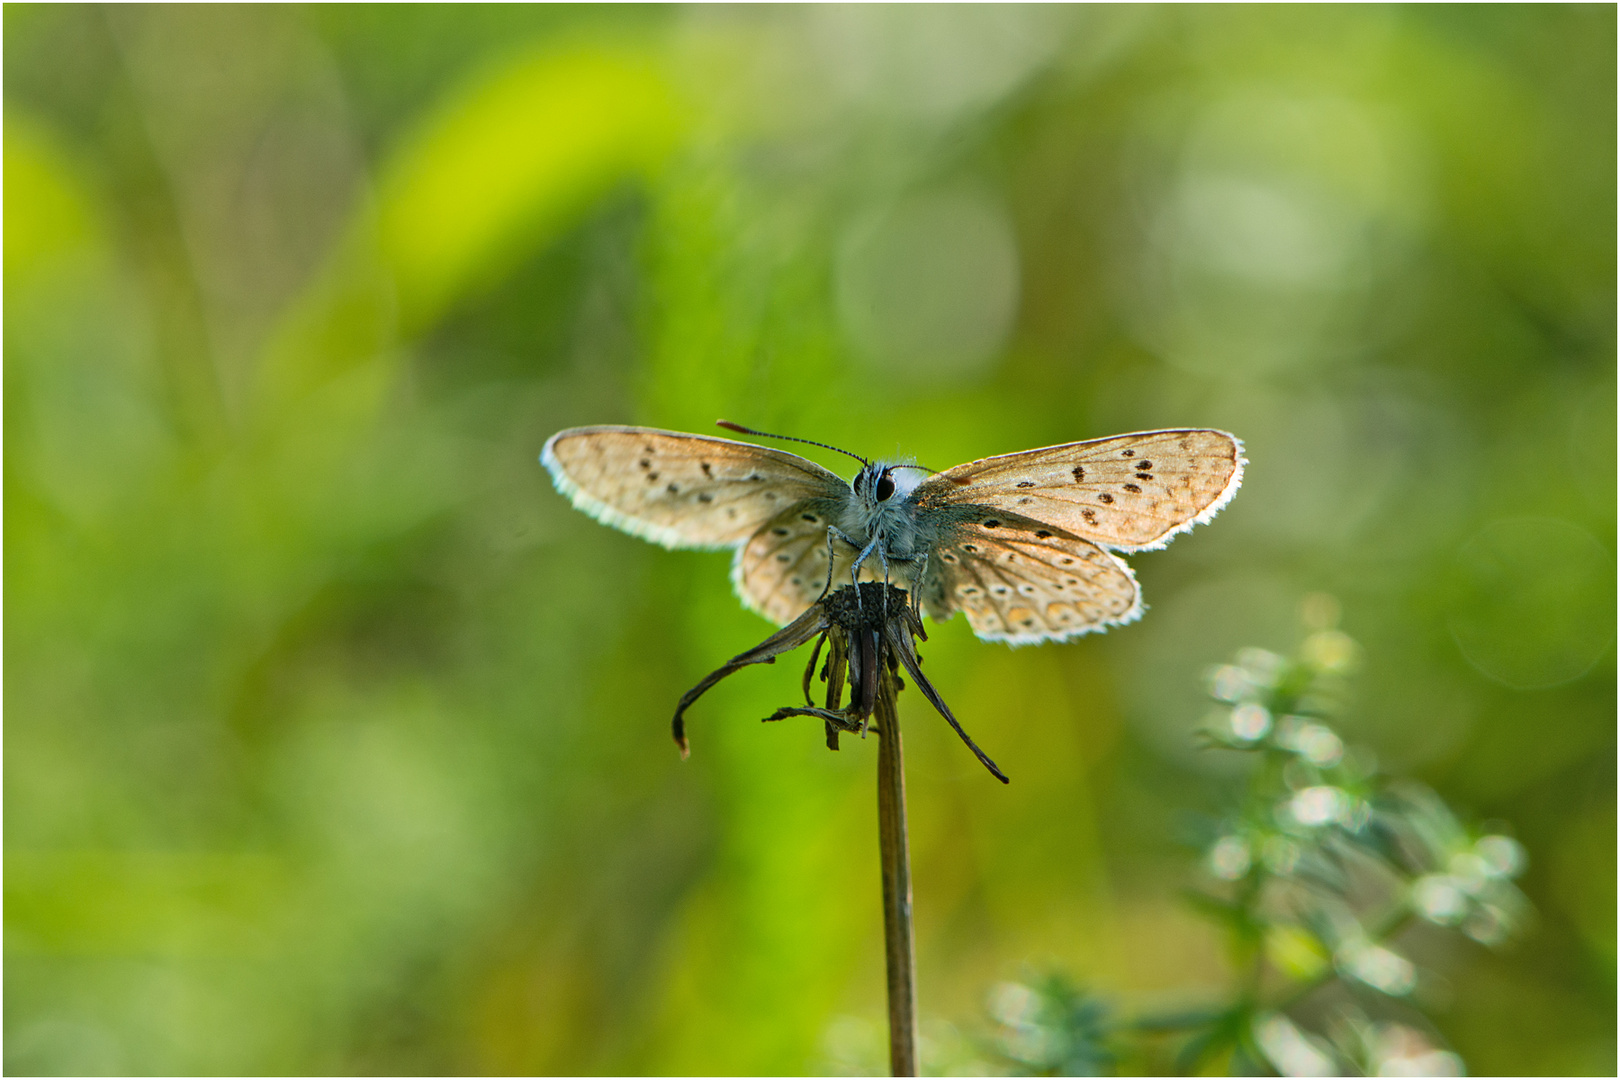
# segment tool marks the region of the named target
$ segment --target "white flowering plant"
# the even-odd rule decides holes
[[[1188,896],[1227,931],[1234,975],[1230,991],[1208,1006],[1172,1015],[1123,1018],[1052,974],[1027,979],[1017,1025],[993,1007],[998,1026],[988,1039],[991,1056],[1010,1074],[1051,1074],[1059,1056],[1098,1072],[1133,1056],[1130,1042],[1147,1038],[1176,1040],[1175,1068],[1192,1073],[1307,1075],[1462,1075],[1465,1064],[1440,1038],[1425,1014],[1439,980],[1407,955],[1423,933],[1460,933],[1485,946],[1500,946],[1526,925],[1531,907],[1514,882],[1525,868],[1525,851],[1504,829],[1467,827],[1434,791],[1412,780],[1384,775],[1369,750],[1346,743],[1332,723],[1346,708],[1348,679],[1359,663],[1360,647],[1337,627],[1337,604],[1318,595],[1305,603],[1307,635],[1291,657],[1251,647],[1207,674],[1215,706],[1198,733],[1210,748],[1248,755],[1252,763],[1224,813],[1208,820],[1201,841],[1203,884]],[[996,1000],[1013,999],[1004,984]],[[1036,1030],[1045,1021],[1065,1030]]]

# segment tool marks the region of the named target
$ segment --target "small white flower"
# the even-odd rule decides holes
[[[1371,987],[1391,996],[1405,996],[1416,987],[1416,970],[1410,961],[1384,946],[1370,944],[1364,941],[1351,941],[1340,947],[1334,958],[1340,970]]]
[[[1209,860],[1212,871],[1219,877],[1225,880],[1236,880],[1244,875],[1251,865],[1251,857],[1248,845],[1244,839],[1233,834],[1221,838],[1211,849]]]
[[[1233,732],[1239,739],[1252,742],[1264,737],[1271,728],[1272,724],[1271,716],[1268,710],[1256,703],[1244,703],[1236,706],[1231,712],[1230,725]]]
[[[1423,1033],[1404,1025],[1390,1023],[1381,1025],[1371,1040],[1373,1061],[1377,1076],[1465,1076],[1462,1060],[1456,1054],[1436,1048]]]
[[[1242,668],[1232,665],[1223,665],[1214,669],[1210,676],[1211,693],[1217,700],[1234,704],[1241,701],[1250,693],[1251,687],[1247,674]]]
[[[1344,818],[1349,808],[1349,797],[1337,787],[1320,785],[1302,789],[1290,800],[1289,811],[1300,824],[1310,827],[1320,826]]]
[[[1038,996],[1029,988],[1016,982],[1000,982],[993,987],[990,994],[990,1011],[995,1018],[1004,1024],[1014,1027],[1025,1026],[1031,1022],[1038,1005]]]
[[[1527,862],[1523,846],[1513,839],[1503,835],[1488,835],[1478,840],[1474,846],[1475,851],[1487,866],[1487,871],[1497,877],[1510,878],[1517,876],[1524,868]]]
[[[1305,1034],[1289,1020],[1280,1014],[1270,1014],[1256,1020],[1254,1028],[1255,1039],[1274,1068],[1283,1076],[1329,1076],[1338,1073],[1335,1061],[1318,1042]]]
[[[1421,878],[1412,886],[1412,897],[1414,906],[1423,917],[1438,924],[1447,925],[1454,923],[1467,911],[1468,897],[1449,875],[1431,874]]]
[[[1482,904],[1463,923],[1462,930],[1469,936],[1482,944],[1493,946],[1500,944],[1508,936],[1509,924],[1507,916],[1493,904]]]
[[[1323,768],[1331,767],[1343,757],[1344,747],[1341,739],[1331,730],[1322,725],[1307,723],[1300,726],[1294,737],[1294,745],[1298,752],[1314,765]]]

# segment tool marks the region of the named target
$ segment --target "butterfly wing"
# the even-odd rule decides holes
[[[932,618],[946,620],[957,610],[963,611],[977,637],[1018,645],[1065,639],[1136,619],[1141,612],[1138,586],[1129,567],[1119,558],[1084,539],[1038,527],[1039,522],[1003,521],[985,535],[964,527],[936,545],[921,598]]]
[[[566,429],[548,439],[541,458],[559,490],[578,508],[599,521],[670,548],[732,548],[743,544],[767,523],[802,503],[815,503],[818,516],[826,516],[849,492],[848,485],[828,470],[794,454],[732,440],[632,426],[596,426]]]
[[[835,533],[830,549],[834,569],[828,574],[829,526],[837,524],[828,500],[811,499],[797,504],[773,519],[738,550],[731,573],[736,592],[747,607],[782,625],[790,622],[820,598],[830,582],[834,589],[851,581],[858,550]],[[873,556],[864,561],[857,576],[860,581],[884,581],[883,559]],[[916,563],[909,559],[894,559],[890,562],[893,580],[909,587]]]
[[[983,459],[961,465],[930,478],[913,495],[920,507],[945,509],[974,504],[1040,522],[1105,547],[1130,551],[1160,548],[1176,535],[1212,518],[1231,498],[1240,485],[1245,462],[1241,441],[1227,433],[1203,428],[1144,432],[1050,447]]]
[[[827,563],[829,517],[815,500],[806,500],[777,515],[737,550],[732,569],[732,582],[744,605],[782,626],[800,615],[821,596],[828,582]],[[846,569],[839,581],[848,581]],[[848,546],[834,542],[839,549]]]

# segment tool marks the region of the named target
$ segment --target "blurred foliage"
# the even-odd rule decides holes
[[[931,631],[929,677],[1014,783],[995,784],[919,700],[906,702],[921,998],[932,1017],[974,1016],[983,988],[1034,962],[1146,1004],[1223,985],[1224,963],[1176,892],[1175,810],[1230,789],[1234,756],[1192,750],[1193,671],[1245,644],[1289,652],[1299,595],[1334,593],[1366,660],[1345,734],[1473,820],[1514,822],[1535,946],[1411,957],[1448,978],[1431,1035],[1483,1073],[1615,1070],[1615,17],[1613,7],[1328,8],[344,6],[6,7],[5,19],[6,1069],[33,1073],[805,1072],[883,1016],[870,745],[826,753],[819,731],[758,723],[797,673],[717,687],[683,765],[665,735],[673,698],[764,630],[729,597],[724,556],[663,552],[572,513],[534,461],[547,434],[570,424],[624,421],[703,431],[719,416],[941,467],[987,454],[1153,426],[1218,425],[1245,438],[1252,463],[1242,493],[1215,523],[1135,561],[1151,609],[1142,623],[1064,647],[1012,651],[975,642],[960,621]],[[1409,1036],[1369,1018],[1355,1037],[1379,1047]]]
[[[1225,818],[1204,821],[1204,874],[1220,889],[1191,891],[1191,902],[1226,931],[1231,966],[1229,987],[1209,1002],[1129,1018],[1058,971],[994,986],[986,1002],[995,1025],[975,1048],[949,1047],[933,1063],[954,1074],[1090,1076],[1116,1073],[1264,1075],[1464,1075],[1463,1061],[1438,1038],[1423,1010],[1444,1003],[1443,975],[1419,968],[1404,954],[1414,948],[1441,956],[1418,924],[1453,928],[1482,944],[1498,948],[1523,931],[1531,911],[1513,881],[1526,871],[1524,849],[1509,835],[1465,828],[1437,794],[1415,781],[1381,775],[1365,747],[1347,746],[1329,720],[1344,708],[1346,675],[1355,667],[1359,647],[1337,628],[1337,602],[1315,593],[1303,605],[1311,631],[1291,658],[1253,647],[1210,673],[1210,693],[1220,705],[1199,733],[1211,747],[1238,751],[1252,758],[1246,775],[1233,776]]]
[[[1109,1044],[1118,1039],[1107,1004],[1080,991],[1061,975],[1049,974],[1029,980],[1032,985],[1007,981],[993,988],[990,1004],[993,1015],[1000,1025],[989,1055],[1005,1065],[1007,1075],[1054,1076],[1088,1076],[1111,1075],[1118,1056]]]

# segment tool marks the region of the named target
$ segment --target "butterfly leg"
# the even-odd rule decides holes
[[[829,526],[827,532],[827,578],[822,595],[823,599],[830,593],[835,559],[834,544],[834,539],[838,532],[835,526]]]
[[[880,617],[886,622],[888,617],[887,605],[888,595],[888,586],[890,582],[890,568],[886,553],[886,546],[878,542],[878,538],[874,536],[874,543],[878,544],[876,551],[883,568],[885,588],[883,594],[883,610]]]
[[[925,547],[918,562],[918,568],[912,579],[910,592],[912,613],[920,618],[920,590],[928,563],[929,549]]]
[[[860,550],[852,566],[852,582],[858,585],[859,581],[858,576],[861,567],[868,557],[875,551],[879,553],[880,560],[884,562],[887,571],[886,557],[881,544],[884,535],[878,531],[866,546]],[[845,540],[851,542],[853,546],[857,546],[848,537],[844,537]]]
[[[888,576],[886,555],[882,544],[883,536],[882,531],[875,531],[871,540],[859,553],[854,561],[851,572],[852,582],[856,587],[857,607],[860,608],[859,574],[862,564],[876,550],[885,569],[885,582]]]
[[[831,591],[835,558],[834,539],[841,540],[852,548],[859,550],[860,545],[836,526],[829,526],[827,533],[827,578],[822,595],[823,599]],[[864,552],[856,562],[855,569],[857,573],[861,561],[865,556]]]

